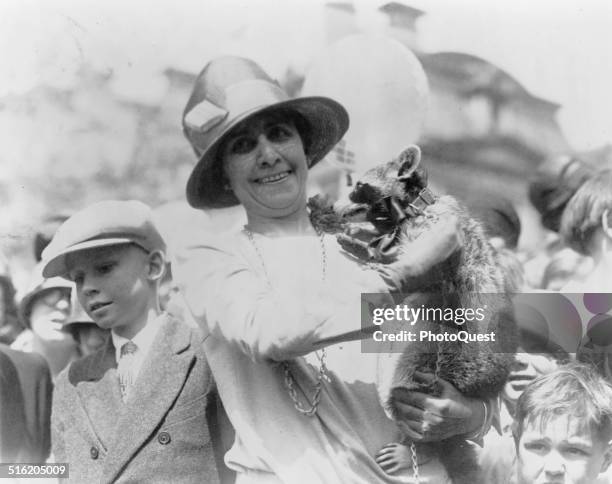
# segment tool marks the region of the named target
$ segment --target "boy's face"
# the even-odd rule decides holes
[[[94,248],[73,253],[67,257],[68,277],[75,282],[79,301],[87,313],[98,326],[105,329],[113,329],[119,334],[128,338],[140,330],[146,321],[148,310],[155,302],[156,293],[149,277],[151,270],[148,253],[134,245],[115,246]]]
[[[525,427],[521,436],[517,443],[518,484],[592,484],[596,479],[599,473],[605,471],[609,464],[610,458],[610,447],[607,443],[600,440],[591,428],[582,424],[581,419],[570,415],[561,415],[551,420],[542,429],[538,418],[535,422],[524,423]]]

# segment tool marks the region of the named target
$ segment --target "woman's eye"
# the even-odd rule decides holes
[[[267,134],[268,138],[272,141],[283,141],[292,137],[293,131],[287,126],[283,124],[277,124],[279,125],[274,125],[269,128]]]
[[[250,152],[254,148],[256,144],[255,140],[249,137],[240,137],[233,140],[230,147],[230,152],[234,154],[245,154]]]
[[[115,263],[105,263],[107,264],[103,264],[97,267],[97,272],[100,274],[106,274],[110,272],[111,272],[115,265]]]
[[[83,279],[83,275],[79,273],[80,274],[68,274],[68,279],[75,283],[76,284],[82,283]]]

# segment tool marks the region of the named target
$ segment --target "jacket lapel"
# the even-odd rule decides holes
[[[138,375],[127,404],[123,405],[117,421],[117,430],[108,455],[104,470],[104,481],[113,481],[158,426],[179,394],[190,369],[195,354],[190,343],[190,330],[184,325],[172,319],[168,315],[163,315],[160,329]]]
[[[116,369],[115,351],[110,337],[105,346],[91,358],[86,366],[78,371],[81,375],[73,374],[70,378],[77,382],[76,389],[84,414],[80,415],[88,421],[85,428],[89,427],[103,448],[107,449],[114,438],[117,416],[121,409],[122,404]],[[75,417],[78,418],[79,412],[75,412]]]

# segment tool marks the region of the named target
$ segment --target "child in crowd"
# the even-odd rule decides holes
[[[102,328],[97,325],[86,312],[78,300],[76,292],[76,288],[73,288],[71,295],[71,313],[65,326],[66,330],[71,333],[77,345],[81,356],[87,356],[94,353],[105,345],[107,338],[110,337],[110,331]]]
[[[481,468],[483,482],[498,484],[516,484],[515,465],[516,456],[512,433],[512,426],[518,399],[526,387],[539,376],[547,374],[555,370],[561,365],[570,362],[570,355],[551,339],[546,321],[541,320],[526,306],[516,305],[515,310],[515,316],[519,329],[519,346],[506,384],[500,397],[500,408],[499,419],[496,426],[502,433],[492,430],[484,437],[484,444],[479,453],[479,461]]]
[[[153,223],[149,207],[137,201],[105,201],[92,205],[73,215],[60,227],[49,245],[43,252],[44,277],[61,276],[75,282],[78,299],[88,314],[98,326],[111,332],[104,346],[93,354],[75,362],[59,375],[53,400],[52,421],[52,447],[56,462],[69,462],[71,482],[198,482],[217,483],[219,479],[206,418],[207,403],[213,382],[204,354],[201,334],[160,309],[157,289],[165,268],[165,243]]]
[[[517,464],[518,484],[539,484],[550,483],[595,484],[599,474],[606,471],[612,459],[612,387],[596,372],[589,366],[581,364],[570,364],[538,378],[528,386],[518,400],[513,431],[517,454]]]

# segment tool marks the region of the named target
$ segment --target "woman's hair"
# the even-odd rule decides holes
[[[520,439],[526,423],[538,423],[540,428],[544,428],[553,419],[560,416],[572,416],[582,421],[586,428],[590,428],[602,441],[607,442],[612,436],[612,386],[589,365],[578,363],[571,363],[545,375],[539,377],[529,384],[518,400],[515,416],[515,438]]]
[[[596,231],[601,225],[602,214],[609,209],[608,220],[612,226],[612,170],[605,170],[592,177],[583,184],[569,201],[564,211],[561,223],[561,234],[568,245],[582,254],[589,255],[592,249],[592,238]]]
[[[529,185],[529,197],[531,202],[540,214],[542,226],[555,232],[559,232],[563,212],[568,202],[584,182],[594,175],[597,171],[591,164],[584,160],[582,156],[569,156],[565,155],[548,159],[539,167],[538,172]]]

